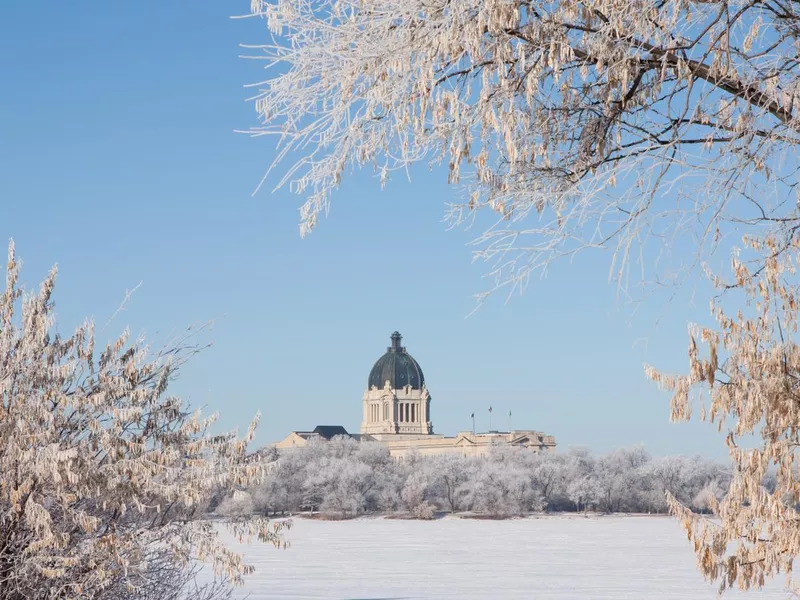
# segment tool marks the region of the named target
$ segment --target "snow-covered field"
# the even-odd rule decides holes
[[[485,521],[448,518],[435,521],[408,521],[377,518],[338,522],[296,520],[288,535],[292,547],[285,551],[262,545],[244,546],[245,556],[257,568],[236,598],[273,599],[399,600],[404,599],[488,599],[583,600],[587,599],[676,600],[712,599],[717,596],[716,587],[704,581],[694,568],[694,557],[679,524],[671,518],[611,516],[595,518],[567,516],[498,521]],[[782,576],[762,591],[727,592],[725,598],[787,599]]]

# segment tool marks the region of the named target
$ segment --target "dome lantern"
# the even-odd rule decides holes
[[[387,352],[401,352],[406,350],[400,345],[402,339],[402,335],[397,331],[394,331],[391,336],[391,347],[387,348]]]

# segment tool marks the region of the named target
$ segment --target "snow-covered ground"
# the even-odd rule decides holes
[[[694,557],[685,536],[674,519],[663,517],[599,517],[563,516],[500,521],[486,521],[449,518],[433,521],[404,521],[379,518],[337,522],[294,519],[294,527],[287,533],[292,547],[286,551],[263,545],[243,546],[246,558],[257,568],[236,598],[273,599],[399,600],[404,599],[488,599],[583,600],[587,599],[686,600],[717,598],[717,587],[704,581],[694,568]],[[727,592],[725,598],[787,599],[782,575],[765,589],[744,594],[737,591]]]

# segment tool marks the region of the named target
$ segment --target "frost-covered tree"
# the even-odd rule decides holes
[[[403,475],[397,467],[388,450],[384,445],[373,442],[363,442],[360,446],[358,451],[355,455],[355,459],[365,464],[373,471],[374,485],[366,499],[366,510],[391,511],[397,509],[400,504],[400,492],[403,481]]]
[[[707,512],[709,492],[720,497],[730,481],[730,470],[726,465],[700,458],[671,457],[654,459],[641,447],[617,449],[605,455],[595,455],[585,448],[572,448],[563,453],[537,453],[514,447],[494,446],[486,457],[466,457],[450,454],[429,457],[412,454],[404,460],[393,460],[386,447],[376,443],[328,442],[313,439],[306,447],[281,450],[269,468],[264,484],[248,490],[256,512],[267,514],[284,511],[322,511],[333,518],[347,518],[370,512],[389,513],[397,511],[419,518],[431,518],[436,510],[454,512],[469,510],[499,518],[546,510],[583,510],[596,509],[614,512],[663,512],[667,510],[666,494],[670,493],[686,505]],[[216,513],[231,511],[234,504],[230,492]]]
[[[280,454],[273,467],[268,472],[264,480],[253,493],[256,503],[257,510],[267,515],[273,513],[299,510],[308,492],[306,483],[307,475],[306,467],[314,450],[314,444],[310,444],[310,448],[296,449],[288,449]],[[321,498],[317,501],[321,503]]]
[[[586,475],[570,481],[567,487],[567,493],[570,499],[575,505],[578,511],[585,511],[591,508],[597,507],[603,499],[604,490],[594,475]]]
[[[727,488],[722,485],[717,479],[712,479],[696,494],[692,501],[692,506],[699,511],[712,511],[714,506],[718,506],[720,501],[723,500]]]
[[[219,575],[238,581],[251,570],[239,555],[222,545],[215,527],[202,518],[205,506],[215,490],[255,484],[264,476],[264,462],[245,453],[256,426],[255,420],[242,439],[232,434],[214,435],[209,431],[215,417],[203,418],[199,412],[188,412],[185,402],[167,392],[178,367],[194,351],[184,340],[162,352],[152,354],[141,340],[131,340],[127,332],[103,347],[97,348],[93,322],[87,321],[68,336],[56,331],[52,295],[57,274],[54,268],[36,293],[24,293],[18,285],[19,265],[12,243],[9,247],[5,289],[0,298],[0,600],[85,598],[89,599],[182,598],[207,598],[209,590],[188,589],[196,559],[211,563]],[[254,535],[276,545],[281,543],[280,525],[258,518],[228,522],[238,534]]]
[[[800,443],[800,348],[795,341],[798,321],[798,288],[790,282],[797,269],[800,252],[782,253],[778,240],[749,240],[749,247],[757,256],[767,252],[773,256],[763,268],[746,263],[746,253],[733,258],[734,284],[747,291],[749,302],[732,317],[719,305],[711,305],[717,327],[696,328],[691,335],[689,349],[689,374],[670,377],[651,368],[648,372],[653,379],[674,393],[671,406],[673,420],[690,419],[694,403],[699,400],[701,417],[729,430],[725,440],[734,466],[724,499],[718,500],[716,492],[704,494],[700,499],[718,519],[707,519],[693,513],[674,495],[669,496],[671,509],[680,516],[696,548],[699,567],[709,578],[719,579],[723,588],[736,585],[746,588],[762,585],[766,578],[781,572],[791,574],[794,558],[800,554],[800,479],[798,475],[798,449]],[[773,479],[770,490],[765,487],[768,477]],[[793,246],[800,249],[800,241],[794,240]],[[748,436],[759,433],[755,441]]]
[[[361,450],[358,442],[345,436],[337,436],[329,441],[313,440],[307,447],[291,450],[288,454],[291,458],[291,471],[295,474],[294,481],[297,486],[297,494],[294,498],[293,510],[305,509],[313,511],[317,508],[328,515],[344,518],[353,517],[365,511],[373,499],[376,483],[375,471],[371,463],[379,453]],[[281,483],[281,470],[280,466],[268,478],[269,484],[279,487]],[[277,464],[281,465],[283,461],[280,457]]]
[[[326,473],[328,477],[321,508],[325,512],[332,514],[339,514],[343,517],[355,516],[364,511],[367,501],[367,495],[374,486],[373,472],[368,466],[353,460],[343,459],[332,459],[329,463],[320,463],[320,473]]]
[[[649,470],[653,478],[662,492],[677,496],[681,495],[681,490],[685,483],[689,477],[689,470],[690,466],[685,457],[679,456],[667,456],[654,460],[650,465]]]
[[[532,486],[541,497],[546,507],[552,508],[553,500],[559,492],[563,492],[563,488],[567,473],[566,464],[562,453],[540,453],[535,456],[532,466]]]
[[[466,498],[472,510],[484,513],[497,518],[526,514],[532,507],[537,510],[541,509],[539,499],[533,496],[530,473],[524,470],[507,454],[501,450],[497,451],[493,449],[486,460],[477,460],[472,465],[472,472],[466,486],[467,492]]]
[[[734,258],[734,276],[727,282],[709,269],[706,273],[720,289],[742,291],[754,304],[755,316],[737,313],[745,298],[727,295],[734,309],[713,305],[719,329],[702,331],[700,342],[709,344],[709,359],[698,359],[697,338],[691,340],[689,377],[674,379],[649,374],[676,393],[673,418],[688,418],[687,390],[703,383],[711,389],[710,417],[722,425],[732,422],[728,443],[736,468],[720,510],[726,512],[719,533],[706,528],[695,539],[702,572],[747,587],[789,568],[798,550],[796,439],[800,426],[795,403],[794,345],[798,280],[795,267],[800,250],[797,149],[800,144],[800,4],[791,0],[558,0],[544,4],[511,0],[319,0],[252,0],[251,12],[264,18],[274,39],[259,48],[271,71],[254,96],[261,124],[253,133],[276,136],[280,146],[276,161],[292,160],[280,182],[303,196],[301,234],[312,230],[346,172],[370,165],[383,181],[417,163],[447,163],[448,181],[464,185],[467,195],[450,213],[455,222],[471,222],[479,212],[495,216],[478,242],[478,255],[490,261],[495,287],[524,285],[533,272],[588,248],[612,247],[611,275],[625,279],[634,260],[644,268],[662,263],[651,258],[674,247],[692,254],[675,262],[693,268],[720,248],[733,253],[744,229],[747,260]],[[761,485],[770,465],[776,470],[776,494],[765,494]],[[747,453],[737,442],[743,434],[758,432],[759,444]],[[742,542],[731,559],[723,556],[732,541]],[[671,508],[697,525],[678,503]]]
[[[432,480],[430,467],[431,463],[426,461],[423,468],[416,469],[409,474],[401,491],[400,495],[406,508],[414,517],[422,519],[429,519],[434,517],[434,506],[428,501],[430,494]]]
[[[589,476],[594,474],[596,465],[596,458],[587,447],[570,447],[565,455],[565,461],[568,472],[567,476],[569,480],[574,481],[583,477]]]
[[[632,505],[639,504],[634,497],[636,492],[644,487],[639,480],[643,475],[643,468],[651,459],[641,446],[630,449],[618,449],[602,457],[595,463],[594,478],[601,492],[599,500],[600,506],[605,511],[610,512],[629,510]]]
[[[446,163],[449,181],[467,186],[465,201],[452,208],[454,221],[470,221],[473,214],[487,211],[498,219],[479,240],[479,255],[496,262],[497,285],[524,283],[532,270],[589,247],[617,244],[617,273],[636,255],[636,243],[655,235],[659,243],[683,233],[701,255],[716,249],[732,218],[789,233],[799,220],[794,201],[785,201],[794,189],[793,166],[784,167],[776,160],[794,152],[800,139],[798,66],[794,58],[800,34],[800,9],[791,1],[575,0],[535,3],[513,0],[378,0],[365,4],[357,0],[252,0],[252,13],[265,19],[274,40],[256,48],[269,67],[268,76],[256,86],[255,107],[262,122],[252,133],[274,136],[281,146],[275,162],[292,159],[278,182],[304,197],[301,233],[311,231],[344,176],[355,167],[372,166],[384,183],[395,170],[404,173],[415,163]]]
[[[249,517],[254,514],[255,506],[254,497],[250,493],[243,491],[235,491],[232,495],[227,497],[220,503],[215,512],[220,515],[231,518]]]
[[[471,510],[484,513],[496,518],[508,516],[514,514],[514,508],[509,500],[504,468],[501,464],[486,461],[473,464],[473,473],[469,480],[467,491],[467,501]]]
[[[442,504],[452,513],[458,512],[461,508],[466,491],[464,487],[468,480],[470,474],[467,459],[459,455],[444,455],[434,458],[431,466],[434,479],[435,490],[437,490],[442,500]]]

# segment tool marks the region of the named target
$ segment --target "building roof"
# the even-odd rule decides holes
[[[424,376],[421,368],[415,359],[400,344],[402,337],[400,333],[396,331],[391,336],[391,345],[383,356],[373,366],[368,379],[368,388],[375,387],[382,389],[388,380],[392,389],[400,389],[408,385],[413,389],[422,389],[424,382]]]
[[[315,428],[312,433],[316,434],[325,439],[329,440],[338,435],[350,437],[350,435],[343,426],[324,425],[320,425]]]

